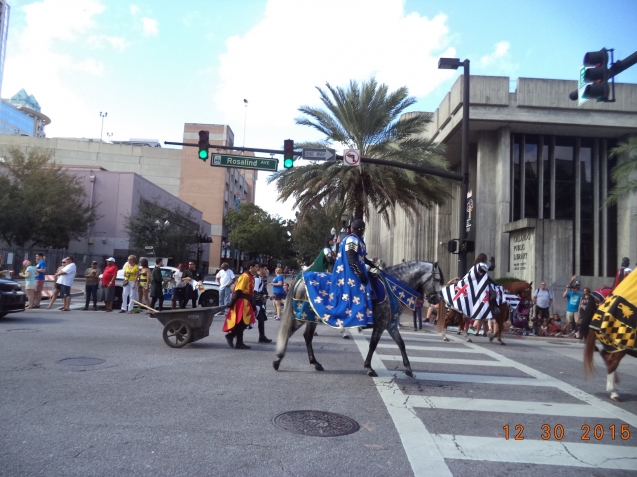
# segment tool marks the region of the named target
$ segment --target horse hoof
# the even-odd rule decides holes
[[[611,399],[612,400],[616,402],[622,402],[622,400],[620,398],[618,393],[613,392],[610,397]]]
[[[449,339],[445,337],[444,339],[443,337],[443,341],[448,342],[449,342]]]
[[[462,333],[463,332],[459,331],[458,330],[457,335],[461,335]]]
[[[273,367],[275,370],[276,371],[280,370],[279,369],[280,364],[280,360],[276,360],[274,361],[273,362]]]
[[[315,370],[318,371],[324,371],[324,370],[323,366],[319,364],[315,364]]]
[[[493,332],[489,332],[488,335],[489,341],[492,342],[494,338],[494,336]]]
[[[405,375],[409,377],[414,377],[413,374],[412,370],[405,370]]]
[[[343,335],[343,339],[350,339],[350,336],[348,335]]]
[[[466,342],[471,343],[472,343],[472,341],[469,337],[466,341]]]
[[[506,343],[502,341],[500,341],[500,345],[506,345]]]
[[[371,369],[368,369],[367,375],[371,377],[375,377],[379,376],[377,374],[374,370],[370,368]]]

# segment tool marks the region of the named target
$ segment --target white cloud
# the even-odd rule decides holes
[[[130,11],[133,16],[137,14],[139,11],[139,7],[135,5],[130,5]]]
[[[121,37],[110,36],[102,35],[92,35],[87,38],[86,43],[96,48],[103,48],[108,45],[114,49],[119,51],[123,51],[131,45],[125,38]]]
[[[294,125],[294,118],[299,116],[298,107],[305,104],[320,105],[316,86],[323,87],[327,81],[334,86],[346,86],[351,79],[362,81],[374,76],[393,90],[405,85],[418,98],[426,95],[455,73],[436,69],[439,56],[455,56],[455,49],[448,47],[448,29],[444,15],[429,18],[413,13],[405,14],[403,0],[367,0],[363,9],[359,0],[325,0],[321,2],[299,2],[295,0],[269,0],[262,20],[242,37],[235,36],[227,40],[227,50],[220,58],[218,85],[213,93],[213,100],[224,122],[234,128],[237,146],[242,144],[244,111],[243,98],[248,98],[246,146],[281,148],[284,139],[293,138],[298,142],[319,137],[311,129]],[[257,203],[270,211],[276,210],[285,217],[293,217],[290,207],[275,203],[276,193],[273,186],[266,187],[261,172],[257,193]]]
[[[141,18],[142,26],[144,34],[148,36],[152,36],[157,35],[159,31],[158,28],[158,21],[150,18],[144,17]]]
[[[98,27],[94,18],[106,9],[98,0],[45,0],[24,7],[26,25],[23,29],[11,31],[12,40],[7,51],[3,82],[3,96],[11,96],[22,88],[35,96],[43,108],[43,113],[51,116],[52,124],[47,129],[47,134],[51,135],[58,128],[75,131],[75,135],[88,135],[86,120],[86,98],[80,97],[81,93],[70,88],[67,83],[69,73],[76,78],[91,77],[103,74],[104,66],[98,59],[89,57],[75,57],[59,53],[59,45],[84,42],[92,46],[88,38],[97,36],[94,31]]]
[[[514,71],[518,68],[518,65],[512,61],[509,42],[505,41],[502,41],[496,44],[493,52],[480,58],[480,66],[483,68],[488,69],[491,74],[496,73],[510,73]]]

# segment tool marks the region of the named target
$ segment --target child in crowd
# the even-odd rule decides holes
[[[549,336],[555,336],[557,337],[562,336],[561,329],[561,324],[560,320],[559,315],[555,314],[549,319],[548,328]]]
[[[539,336],[548,336],[548,321],[545,319],[544,318],[540,327]]]

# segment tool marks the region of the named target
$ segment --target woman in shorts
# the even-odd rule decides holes
[[[280,320],[281,312],[281,302],[285,299],[284,282],[283,270],[280,267],[275,270],[276,277],[271,283],[273,286],[273,293],[275,304],[276,313],[274,319],[276,320]]]

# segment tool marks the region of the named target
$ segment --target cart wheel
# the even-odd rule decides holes
[[[163,332],[163,339],[168,346],[175,348],[179,348],[184,346],[190,342],[192,338],[192,331],[190,326],[187,322],[179,320],[174,320],[165,325]]]

